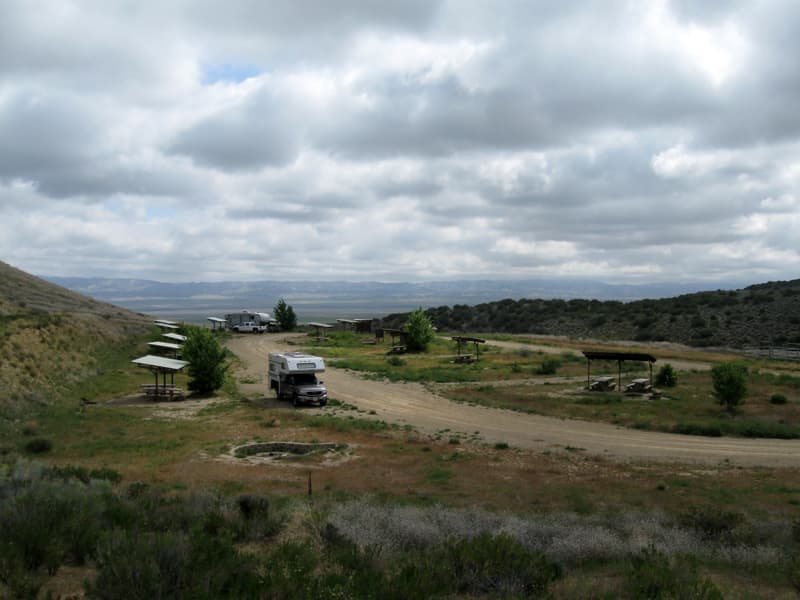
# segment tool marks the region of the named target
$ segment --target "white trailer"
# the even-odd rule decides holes
[[[269,388],[275,391],[278,399],[291,398],[293,405],[297,406],[302,403],[316,403],[324,407],[328,400],[328,394],[323,382],[317,379],[317,374],[325,371],[324,360],[320,357],[297,352],[288,352],[286,353],[270,353],[268,359],[268,372]]]

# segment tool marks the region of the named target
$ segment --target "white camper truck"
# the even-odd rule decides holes
[[[225,315],[225,320],[227,328],[234,331],[254,331],[259,332],[277,329],[277,321],[268,313],[257,312],[248,310],[243,310],[236,313],[229,313]],[[252,324],[256,325],[259,329],[252,329]],[[263,331],[260,327],[263,326]]]
[[[268,359],[268,371],[269,387],[276,392],[278,399],[291,398],[293,405],[297,406],[301,403],[317,403],[321,406],[326,406],[328,399],[327,390],[321,381],[317,380],[317,373],[322,373],[325,369],[323,358],[298,352],[288,352],[286,353],[270,353]]]

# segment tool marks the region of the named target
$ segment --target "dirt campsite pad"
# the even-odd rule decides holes
[[[375,419],[411,426],[424,434],[433,435],[443,430],[463,433],[489,444],[506,443],[515,447],[537,450],[554,450],[577,447],[588,453],[619,460],[672,461],[703,464],[729,463],[747,466],[800,467],[800,440],[725,438],[708,438],[628,429],[606,424],[554,418],[456,403],[441,397],[414,383],[396,383],[368,380],[346,370],[329,368],[323,377],[332,398],[357,407]],[[267,398],[266,371],[268,352],[286,351],[292,347],[286,334],[267,334],[262,336],[237,336],[228,341],[228,347],[243,361],[241,378],[253,383],[240,383],[243,393],[252,398]]]

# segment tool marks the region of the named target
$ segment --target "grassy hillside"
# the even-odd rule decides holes
[[[0,261],[0,421],[18,418],[32,404],[46,403],[70,384],[96,373],[100,356],[133,337],[142,335],[151,325],[146,316],[88,298],[25,273]]]
[[[700,347],[711,346],[743,347],[770,344],[800,343],[800,280],[755,285],[740,290],[703,292],[656,300],[642,300],[625,303],[615,301],[571,300],[508,299],[474,306],[459,305],[431,308],[426,311],[440,330],[455,331],[550,334],[605,339],[648,341],[671,341]],[[405,320],[405,314],[394,314],[383,319],[386,327],[399,327]]]

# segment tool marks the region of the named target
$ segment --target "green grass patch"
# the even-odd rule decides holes
[[[452,471],[445,467],[438,465],[431,466],[425,472],[425,479],[431,483],[440,485],[448,483],[452,479],[453,475]]]
[[[399,426],[395,424],[391,424],[381,420],[375,420],[352,417],[353,416],[343,417],[325,414],[326,415],[317,415],[307,418],[306,422],[308,426],[324,428],[339,432],[361,431],[374,432],[383,432],[393,430],[400,430]]]
[[[513,377],[522,378],[553,374],[557,370],[564,375],[575,375],[582,372],[582,361],[574,357],[554,357],[535,352],[505,351],[495,346],[481,347],[479,360],[471,363],[456,363],[454,359],[457,349],[455,343],[442,337],[434,339],[427,352],[387,356],[390,341],[374,344],[364,344],[365,336],[357,336],[349,332],[335,332],[327,342],[303,344],[305,351],[322,355],[328,362],[329,366],[349,369],[363,373],[370,378],[395,382],[403,381],[445,383],[506,380]]]

